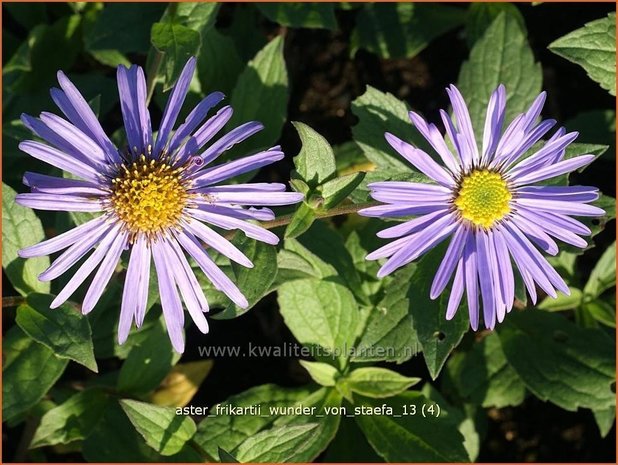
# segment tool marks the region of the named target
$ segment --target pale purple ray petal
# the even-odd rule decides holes
[[[366,186],[372,190],[385,190],[405,194],[415,193],[421,195],[426,195],[447,194],[452,192],[452,190],[439,185],[401,181],[383,181],[379,182],[372,182]]]
[[[419,257],[430,249],[434,247],[450,235],[458,224],[453,216],[449,215],[442,218],[433,225],[414,235],[413,239],[393,255],[388,260],[380,269],[376,275],[381,278],[385,276]]]
[[[268,206],[278,206],[296,204],[304,199],[304,194],[296,192],[270,192],[257,190],[253,192],[230,192],[222,191],[211,194],[210,195],[215,203],[229,203],[243,205]]]
[[[585,203],[594,201],[599,198],[599,191],[597,187],[579,186],[527,186],[514,190],[518,197],[524,198],[552,200],[560,200]]]
[[[564,281],[552,266],[547,261],[542,255],[531,243],[527,238],[515,225],[506,223],[505,226],[521,245],[523,248],[535,262],[549,280],[553,286],[567,295],[570,295],[570,290]]]
[[[109,193],[101,189],[98,185],[88,181],[73,179],[63,178],[30,172],[25,172],[23,178],[24,185],[30,187],[33,192],[38,192],[54,194],[72,194],[80,196],[101,196]]]
[[[556,255],[559,250],[558,246],[552,238],[536,224],[534,222],[530,221],[523,216],[515,213],[510,220],[523,232],[532,239],[534,243],[547,253],[551,255]]]
[[[536,122],[540,115],[544,105],[546,98],[546,92],[542,91],[535,99],[529,108],[526,112],[524,116],[523,123],[524,131],[529,131]]]
[[[239,229],[244,232],[246,236],[272,245],[278,244],[279,240],[278,236],[271,232],[257,225],[238,219],[215,213],[202,210],[192,209],[188,209],[188,214],[198,219],[227,230],[232,230]]]
[[[95,183],[99,184],[100,180],[100,174],[97,170],[83,162],[78,160],[64,152],[36,141],[24,141],[19,144],[19,149],[27,153],[33,157],[84,179],[89,180]]]
[[[184,232],[179,232],[176,237],[181,245],[195,260],[202,270],[217,289],[221,291],[237,305],[243,308],[247,308],[248,304],[247,300],[234,283],[216,265],[209,256],[207,252],[201,247],[195,237]]]
[[[41,112],[40,117],[41,121],[68,143],[76,149],[83,156],[79,158],[85,160],[95,167],[107,164],[106,154],[100,146],[86,134],[70,123],[59,116],[46,112]]]
[[[229,205],[217,204],[217,205],[206,203],[200,203],[198,199],[198,208],[201,210],[222,215],[228,216],[239,219],[252,219],[260,221],[270,221],[276,218],[273,211],[267,208],[253,208],[255,207],[246,208],[236,205],[227,204]]]
[[[464,272],[464,261],[461,257],[458,262],[452,287],[447,306],[446,316],[446,320],[450,320],[453,318],[457,311],[462,298],[465,285]]]
[[[68,155],[90,166],[94,166],[93,159],[86,154],[80,152],[75,147],[40,120],[25,114],[21,114],[21,120],[28,129],[38,136],[43,139],[56,148]]]
[[[233,112],[232,108],[229,106],[225,106],[218,111],[215,115],[210,118],[185,142],[181,145],[176,154],[177,162],[184,162],[190,156],[196,156],[202,147],[207,143],[222,129],[232,116]]]
[[[156,141],[154,153],[157,154],[162,152],[166,146],[169,135],[175,125],[176,121],[186,97],[190,83],[194,73],[196,65],[196,58],[191,56],[185,65],[172,91],[165,108]]]
[[[548,278],[530,253],[524,247],[521,240],[518,239],[516,235],[512,234],[511,229],[504,227],[501,231],[511,254],[521,274],[525,284],[531,294],[530,289],[534,288],[534,284],[529,282],[529,276],[549,295],[555,298],[557,295]]]
[[[466,242],[469,233],[466,225],[460,224],[454,233],[444,257],[434,277],[430,292],[430,298],[435,299],[441,294],[448,283],[454,270],[462,255],[464,246]]]
[[[498,265],[498,273],[501,278],[501,292],[506,308],[507,313],[511,311],[515,300],[515,284],[513,270],[507,246],[505,241],[501,233],[496,231],[493,235],[494,243],[496,250],[496,254]],[[499,315],[498,321],[502,322]]]
[[[67,99],[64,103],[69,103],[73,110],[65,114],[71,121],[94,140],[98,142],[108,155],[112,161],[120,161],[120,157],[115,146],[104,132],[96,116],[86,101],[78,90],[64,74],[62,71],[58,71],[57,77]],[[64,113],[64,108],[59,105],[61,109]],[[73,121],[72,116],[78,119]]]
[[[605,211],[602,209],[593,205],[584,204],[573,201],[567,201],[532,198],[523,198],[519,197],[514,202],[515,204],[524,206],[532,209],[536,209],[548,212],[566,215],[581,216],[587,216],[596,217],[605,215]]]
[[[429,194],[416,192],[408,190],[408,191],[392,189],[377,188],[379,189],[372,189],[370,194],[373,199],[382,202],[397,205],[401,205],[410,207],[437,203],[438,204],[447,205],[454,198],[452,193]]]
[[[141,295],[141,286],[143,286],[144,278],[148,281],[149,276],[144,277],[142,273],[144,269],[143,262],[146,260],[150,261],[150,255],[143,236],[139,235],[132,246],[126,275],[124,284],[118,328],[118,343],[123,344],[126,340],[130,331],[132,321],[136,318],[137,309]]]
[[[501,270],[499,265],[495,241],[495,232],[492,230],[488,230],[486,235],[487,237],[487,248],[490,268],[492,275],[492,280],[494,284],[493,291],[494,292],[495,312],[496,318],[498,322],[503,321],[506,314],[506,310],[507,306],[504,294],[505,285],[502,281]]]
[[[576,234],[590,235],[590,230],[586,226],[568,217],[554,214],[528,210],[523,208],[519,208],[519,212],[521,216],[536,224],[548,234],[566,243],[582,248],[587,247],[587,242]]]
[[[459,172],[459,167],[453,155],[447,146],[443,137],[434,124],[429,124],[419,115],[411,110],[408,114],[412,122],[423,136],[430,144],[438,154],[444,163],[454,175]]]
[[[499,158],[495,159],[491,166],[495,167],[499,165],[503,171],[505,169],[515,162],[522,156],[549,131],[556,124],[556,120],[546,120],[542,122],[530,132],[526,133],[520,142],[520,144],[512,148],[505,154]]]
[[[82,236],[82,240],[75,242],[68,248],[43,272],[37,277],[41,281],[50,281],[61,275],[71,267],[79,260],[93,247],[100,241],[104,242],[109,245],[112,241],[106,241],[107,237],[114,236],[118,233],[118,227],[114,228],[110,225],[105,223],[99,223],[96,228],[92,230],[86,235]]]
[[[418,233],[414,233],[416,234],[411,234],[390,242],[368,254],[365,258],[367,260],[377,260],[382,258],[389,257],[401,249],[414,240]]]
[[[186,307],[192,319],[198,328],[203,334],[207,333],[209,328],[204,313],[208,311],[209,307],[201,287],[189,265],[184,254],[178,245],[175,239],[162,241],[165,246],[164,251],[166,255],[167,262],[171,265],[170,269]]]
[[[416,232],[431,224],[436,220],[447,213],[450,207],[444,207],[443,209],[396,225],[378,232],[376,235],[381,238],[395,238]]]
[[[482,231],[476,231],[476,241],[478,274],[483,305],[483,314],[485,327],[489,329],[493,329],[495,325],[496,315],[496,301],[495,292],[496,288],[493,279],[493,273],[491,267],[487,234]]]
[[[120,232],[120,227],[116,226],[111,230],[106,231],[102,236],[98,235],[95,241],[88,240],[87,247],[82,247],[83,253],[79,254],[79,257],[72,259],[69,266],[71,266],[80,258],[102,237],[102,240],[95,250],[83,263],[52,302],[50,308],[56,308],[64,303],[90,275],[109,251],[112,244],[116,239]],[[50,271],[52,267],[71,251],[69,248],[62,256],[58,258],[46,272]],[[54,278],[60,274],[54,273]],[[43,280],[40,275],[39,279]]]
[[[149,111],[147,108],[147,98],[146,81],[142,68],[135,65],[128,69],[121,65],[117,71],[118,88],[127,137],[130,148],[138,154],[148,154],[148,149],[152,144],[152,131]]]
[[[543,166],[547,166],[551,160],[552,160],[556,157],[556,153],[561,153],[578,136],[578,132],[572,132],[560,138],[546,142],[542,148],[508,170],[507,177],[516,177],[530,173]]]
[[[414,147],[388,132],[386,132],[385,137],[387,141],[396,151],[421,172],[435,181],[444,186],[450,188],[455,187],[455,182],[452,176],[443,168],[439,165],[427,154],[421,150]]]
[[[254,134],[260,131],[264,128],[263,124],[258,122],[252,121],[254,122],[248,122],[235,128],[212,144],[208,149],[204,151],[201,155],[205,165],[208,164],[217,158],[223,153],[235,145],[245,140]]]
[[[595,155],[582,155],[580,156],[561,161],[552,165],[542,167],[534,172],[520,177],[515,178],[511,181],[515,187],[521,186],[552,178],[557,176],[571,172],[588,164],[595,160]]]
[[[97,212],[103,209],[101,202],[97,199],[73,195],[65,195],[42,193],[21,193],[16,196],[15,202],[20,205],[35,209],[54,211],[68,211],[91,212]]]
[[[142,255],[139,272],[140,280],[136,285],[137,302],[136,303],[135,318],[136,326],[141,327],[143,323],[147,309],[150,278],[151,262],[152,255],[150,246],[147,239],[141,234],[134,245],[138,246]]]
[[[206,117],[210,110],[224,99],[224,94],[220,92],[213,92],[200,101],[196,107],[189,113],[183,124],[180,125],[174,133],[169,144],[169,153],[174,153],[175,151],[185,139],[191,135],[191,134]]]
[[[214,249],[235,262],[249,268],[253,268],[253,263],[233,244],[228,240],[207,226],[193,219],[189,218],[184,225],[185,229]]]
[[[523,124],[524,114],[520,114],[508,125],[497,145],[495,153],[490,166],[495,166],[505,157],[512,153],[516,147],[520,145],[525,135],[523,128]]]
[[[284,155],[279,146],[276,146],[263,152],[219,165],[200,171],[195,177],[194,182],[196,187],[201,187],[211,185],[230,178],[249,172],[256,170],[264,166],[271,164],[284,158]]]
[[[118,263],[121,254],[128,242],[128,233],[121,231],[116,237],[114,241],[111,245],[104,258],[87,291],[82,304],[82,313],[87,314],[91,311],[99,300],[113,273]]]
[[[249,192],[253,193],[268,192],[284,192],[286,189],[286,185],[282,183],[242,183],[240,184],[232,184],[207,187],[200,189],[196,189],[196,191],[204,194],[222,192]]]
[[[446,111],[440,109],[439,112],[444,125],[446,134],[455,149],[455,154],[454,154],[456,161],[460,168],[459,171],[461,171],[461,167],[468,166],[462,161],[461,154],[463,149],[459,146],[459,142],[456,136],[457,132],[450,117]]]
[[[91,234],[91,232],[99,228],[104,221],[104,217],[97,217],[70,230],[52,238],[22,249],[18,251],[18,255],[23,258],[29,258],[39,256],[49,255],[71,246],[76,242]]]
[[[444,210],[448,205],[441,201],[435,202],[426,201],[423,205],[412,206],[400,205],[380,205],[359,210],[359,215],[370,217],[402,217],[414,215],[422,215]]]
[[[491,161],[495,152],[497,145],[499,141],[504,121],[506,101],[506,89],[501,83],[496,90],[492,94],[488,104],[484,129],[481,157],[482,163],[487,163]]]
[[[181,354],[184,350],[184,337],[183,333],[184,317],[181,300],[175,283],[170,273],[171,267],[167,260],[163,248],[163,242],[160,240],[151,244],[152,253],[158,281],[159,292],[163,314],[170,340],[175,350]]]
[[[466,288],[467,299],[470,323],[472,329],[476,331],[478,329],[479,317],[478,276],[477,255],[474,234],[469,234],[468,239],[465,245],[463,257]]]
[[[460,92],[454,85],[450,85],[446,90],[452,105],[454,115],[455,115],[458,131],[463,137],[463,141],[460,141],[460,146],[465,152],[467,147],[471,156],[470,161],[475,162],[479,162],[479,155],[473,128],[467,106]]]

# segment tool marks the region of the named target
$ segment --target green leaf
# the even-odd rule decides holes
[[[408,118],[408,108],[405,103],[399,100],[390,93],[384,93],[368,85],[366,92],[352,102],[352,112],[359,120],[357,125],[352,128],[353,137],[367,158],[381,170],[388,170],[400,173],[411,172],[411,167],[385,140],[384,133],[388,131],[403,139],[411,142],[415,145],[423,144],[422,139],[416,128],[413,128]]]
[[[463,23],[465,16],[465,10],[439,4],[403,3],[367,3],[358,15],[356,25],[351,38],[353,54],[358,48],[364,48],[384,58],[409,58],[413,57],[423,50],[434,39]]]
[[[562,311],[577,308],[581,303],[583,295],[582,291],[576,288],[570,287],[571,294],[568,295],[561,293],[555,299],[549,296],[548,296],[536,306],[539,309],[551,311]]]
[[[350,390],[364,396],[375,398],[382,398],[395,396],[406,390],[420,381],[420,378],[410,378],[388,369],[377,367],[362,367],[354,370],[344,378]]]
[[[233,262],[231,265],[235,275],[234,281],[240,290],[247,299],[249,304],[247,308],[242,308],[231,302],[224,311],[216,315],[216,319],[226,319],[235,318],[245,313],[266,295],[270,292],[271,286],[277,274],[277,256],[276,247],[247,237],[242,234],[237,234],[232,242],[253,262],[253,268],[247,268]]]
[[[466,25],[466,37],[469,46],[473,46],[476,41],[481,38],[486,30],[500,13],[504,13],[515,19],[519,25],[522,32],[526,30],[525,22],[521,13],[517,7],[511,3],[491,3],[471,3],[468,10]]]
[[[356,362],[365,361],[390,361],[398,363],[403,363],[419,352],[420,347],[410,311],[411,303],[408,294],[408,290],[410,279],[414,270],[414,266],[409,266],[394,274],[394,279],[386,286],[384,298],[376,307],[371,309],[365,326],[355,348],[352,360]]]
[[[302,388],[291,389],[283,388],[272,384],[268,384],[252,388],[229,398],[224,402],[210,408],[211,414],[198,425],[198,430],[193,439],[198,444],[211,456],[216,457],[218,447],[231,452],[247,439],[261,431],[269,428],[278,417],[276,409],[291,406],[307,397],[309,392]],[[241,407],[249,407],[253,405],[260,405],[263,415],[230,415],[224,408],[228,406]]]
[[[197,55],[201,42],[201,38],[199,32],[180,24],[165,22],[160,22],[152,24],[151,35],[151,41],[153,46],[160,52],[164,53],[164,63],[165,77],[164,90],[170,89],[174,84],[181,72],[185,64],[190,57]]]
[[[348,197],[364,179],[366,173],[362,172],[355,173],[333,179],[324,183],[321,187],[321,194],[324,199],[323,208],[330,209],[336,206]]]
[[[115,68],[122,65],[128,68],[131,66],[131,63],[125,55],[114,49],[115,50],[91,50],[90,53],[96,60],[105,65]]]
[[[176,454],[182,449],[186,442],[192,438],[196,431],[196,426],[192,419],[188,417],[177,415],[174,408],[156,406],[146,403],[127,399],[123,399],[119,403],[136,429],[143,437],[148,445],[164,456]]]
[[[605,251],[593,269],[583,291],[586,296],[598,297],[606,290],[616,286],[616,244],[615,240]]]
[[[315,413],[309,414],[298,414],[281,416],[275,422],[275,426],[295,426],[307,424],[317,424],[314,434],[307,437],[305,442],[295,453],[292,461],[297,462],[312,462],[325,450],[334,437],[339,427],[341,410],[342,398],[337,390],[330,388],[321,388],[300,401],[296,404],[296,408],[304,408],[305,411],[313,409]]]
[[[469,351],[455,354],[448,363],[447,369],[454,381],[462,397],[486,408],[492,407],[501,408],[520,405],[525,397],[525,385],[507,361],[501,347],[500,340],[496,333],[491,333],[479,342],[475,343]]]
[[[307,233],[297,239],[288,239],[285,243],[285,248],[301,255],[304,259],[312,264],[318,276],[346,286],[352,291],[356,299],[362,303],[369,303],[368,299],[363,290],[360,276],[354,265],[352,258],[346,249],[343,239],[340,233],[323,221],[315,221]]]
[[[278,291],[278,300],[281,313],[287,326],[299,342],[316,348],[316,358],[320,360],[337,360],[338,366],[343,369],[347,363],[348,354],[346,350],[353,346],[356,335],[356,327],[359,315],[358,307],[350,290],[342,285],[334,282],[311,279],[305,279],[281,285]]]
[[[200,58],[197,62],[197,72],[201,88],[206,92],[220,91],[228,95],[234,88],[239,75],[244,67],[244,63],[238,53],[233,40],[230,38],[221,34],[217,29],[212,28],[207,32],[201,34],[202,40],[200,51]]]
[[[27,336],[19,327],[13,327],[6,334],[3,340],[3,378],[2,393],[3,403],[2,407],[3,421],[7,421],[37,404],[63,373],[68,363],[68,359],[58,359],[51,350]]]
[[[534,56],[527,42],[525,33],[515,16],[500,13],[486,30],[482,37],[476,42],[470,53],[470,57],[461,67],[457,86],[466,100],[470,113],[472,125],[476,132],[477,142],[481,141],[487,106],[491,94],[501,83],[506,87],[507,97],[505,121],[509,122],[517,115],[525,111],[541,91],[542,73],[540,64],[534,62]]]
[[[73,395],[67,400],[44,414],[31,442],[30,448],[61,444],[67,444],[74,441],[85,439],[92,431],[105,412],[109,397],[100,389],[95,388],[79,392]]]
[[[69,359],[81,364],[94,372],[98,372],[97,364],[95,359],[91,329],[87,318],[79,313],[77,309],[66,303],[55,309],[49,309],[54,296],[42,294],[30,294],[27,298],[27,304],[21,305],[17,308],[16,322],[23,331],[34,340],[52,350],[57,357]]]
[[[598,83],[612,95],[616,96],[616,75],[616,44],[615,13],[610,13],[607,18],[600,19],[587,23],[582,28],[575,30],[551,43],[548,47],[551,51],[564,58],[583,67],[591,79]]]
[[[220,461],[224,463],[239,463],[237,459],[229,453],[223,449],[219,447],[218,450],[218,456]]]
[[[253,463],[257,462],[278,463],[283,463],[291,461],[294,457],[298,448],[305,444],[308,437],[313,434],[318,425],[315,423],[303,424],[305,425],[275,427],[252,436],[239,446],[235,453],[237,458],[241,462],[248,462]]]
[[[393,410],[391,414],[362,414],[356,416],[356,420],[369,442],[376,452],[388,462],[464,462],[469,461],[469,456],[463,445],[464,438],[458,430],[456,425],[431,415],[422,416],[423,406],[426,412],[430,405],[436,405],[418,392],[410,391],[391,398],[376,400],[368,398],[361,398],[361,404],[367,408],[380,408],[384,403]],[[403,415],[405,405],[409,415]],[[411,415],[413,408],[416,413]]]
[[[160,319],[155,325],[148,329],[148,336],[132,348],[122,366],[118,378],[118,391],[142,396],[154,390],[162,381],[180,357],[172,348],[163,323]]]
[[[306,260],[299,254],[282,248],[277,255],[278,271],[276,279],[272,286],[273,290],[277,289],[282,284],[289,281],[314,277],[319,278],[320,274],[313,267],[311,263]]]
[[[615,328],[616,326],[616,312],[615,305],[612,305],[604,301],[597,299],[583,304],[583,310],[592,316],[597,321],[607,326]]]
[[[338,378],[339,373],[337,369],[331,365],[320,362],[311,362],[303,360],[299,360],[299,363],[307,370],[313,381],[323,386],[335,386],[337,376]]]
[[[234,110],[234,114],[226,127],[232,129],[248,121],[259,121],[264,125],[264,129],[243,143],[238,150],[233,150],[228,157],[232,158],[253,151],[273,146],[279,138],[285,121],[288,97],[288,77],[283,54],[283,47],[284,41],[282,36],[277,36],[258,52],[239,76],[231,98],[231,105]]]
[[[600,410],[593,410],[593,414],[599,430],[601,437],[606,437],[609,433],[615,424],[616,416],[616,410],[615,405],[606,409]]]
[[[298,133],[301,140],[302,147],[299,153],[294,159],[296,171],[304,182],[306,182],[312,189],[333,178],[336,174],[336,168],[334,154],[331,146],[325,138],[308,126],[299,122],[292,122]]]
[[[310,205],[303,201],[294,213],[289,223],[286,227],[284,235],[285,239],[289,239],[297,237],[301,235],[311,227],[316,218],[315,210]]]
[[[299,28],[313,28],[336,29],[337,25],[336,19],[334,13],[334,5],[325,3],[304,3],[256,3],[256,7],[270,20],[284,26]]]
[[[82,453],[88,462],[115,462],[120,456],[124,460],[135,462],[200,462],[204,460],[188,445],[184,447],[175,455],[163,457],[146,444],[123,410],[117,402],[110,402],[103,415],[93,431],[84,441],[82,447]]]
[[[159,19],[165,8],[165,4],[111,3],[107,3],[103,8],[90,27],[84,28],[84,45],[87,51],[104,64],[111,65],[110,59],[115,55],[115,62],[119,56],[123,56],[128,53],[138,52],[145,53],[150,45],[150,26]]]
[[[169,7],[162,19],[162,22],[169,21],[178,23],[203,34],[207,33],[215,24],[217,14],[221,4],[214,2],[184,2],[174,6],[176,7],[172,18],[169,12]]]
[[[498,327],[498,332],[506,359],[529,389],[539,398],[550,401],[562,408],[573,411],[580,407],[595,409],[603,409],[615,404],[615,395],[610,388],[615,379],[614,343],[602,330],[581,328],[555,313],[530,310],[512,313],[503,324]]]
[[[446,309],[450,292],[448,288],[435,300],[429,298],[432,281],[426,277],[434,275],[444,255],[443,246],[430,252],[418,262],[416,270],[409,285],[408,296],[411,303],[410,311],[413,318],[413,322],[426,364],[433,379],[436,379],[450,353],[460,342],[464,334],[468,331],[469,325],[466,308],[462,306],[451,320],[446,320]]]
[[[18,257],[18,250],[35,244],[43,240],[45,236],[41,222],[32,210],[21,206],[15,203],[16,192],[11,188],[3,183],[2,188],[2,261],[3,267],[12,285],[20,294],[25,295],[31,292],[50,292],[50,282],[42,282],[38,280],[38,275],[49,267],[50,262],[48,257],[40,257],[25,259]]]

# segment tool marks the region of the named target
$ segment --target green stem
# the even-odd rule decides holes
[[[315,218],[318,219],[331,217],[355,213],[362,209],[378,205],[376,202],[368,202],[370,203],[352,204],[348,204],[321,212],[315,213]],[[264,222],[259,225],[264,228],[271,229],[289,224],[295,214],[287,214],[268,222]]]
[[[148,105],[152,98],[156,84],[157,76],[158,76],[163,59],[164,54],[152,46],[148,57],[152,56],[147,71],[147,97],[146,104]],[[178,6],[178,2],[170,2],[161,19],[163,21],[169,21],[173,22],[177,14]]]

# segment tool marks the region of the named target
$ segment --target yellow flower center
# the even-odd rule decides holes
[[[152,234],[177,225],[189,197],[186,187],[180,176],[180,168],[175,169],[162,161],[148,160],[142,155],[137,161],[129,165],[122,165],[121,170],[117,177],[112,180],[112,193],[110,197],[110,203],[115,213],[125,224],[130,233],[139,233]]]
[[[457,193],[454,202],[459,210],[462,217],[470,221],[475,225],[487,228],[491,227],[495,222],[501,219],[510,212],[510,207],[509,203],[512,197],[506,182],[498,173],[483,169],[484,170],[476,170],[465,176]]]

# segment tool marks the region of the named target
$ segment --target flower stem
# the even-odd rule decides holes
[[[377,205],[377,202],[367,202],[369,203],[348,204],[321,212],[316,212],[315,217],[317,219],[325,218],[354,213],[357,213],[359,210]],[[270,221],[261,223],[261,226],[267,229],[271,229],[289,224],[292,220],[294,214],[287,214]]]

